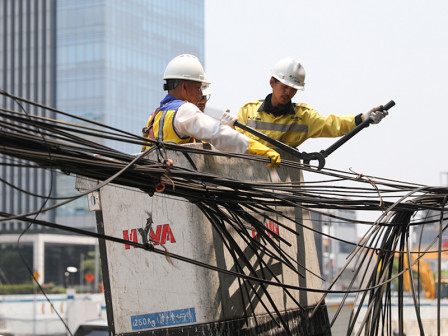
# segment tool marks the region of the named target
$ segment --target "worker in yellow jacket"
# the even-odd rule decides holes
[[[171,60],[167,66],[163,78],[165,80],[164,89],[169,92],[151,116],[143,130],[144,137],[160,141],[182,144],[193,142],[197,139],[214,145],[218,150],[227,152],[256,154],[270,158],[269,167],[278,167],[281,161],[280,156],[277,152],[255,140],[251,139],[205,114],[196,106],[204,95],[202,91],[210,84],[207,80],[201,63],[195,56],[188,54],[182,54]],[[148,149],[150,144],[142,149]]]
[[[340,116],[333,115],[325,116],[320,115],[311,107],[303,103],[293,103],[292,99],[299,90],[304,90],[305,72],[301,64],[292,58],[288,57],[277,62],[271,72],[270,84],[273,92],[263,100],[256,100],[249,102],[242,107],[236,116],[225,112],[221,118],[221,124],[232,126],[236,120],[250,127],[292,147],[297,147],[309,138],[326,137],[337,137],[347,134],[365,119],[370,117],[374,123],[378,123],[389,113],[381,106],[375,107],[366,113],[357,115],[352,114]],[[274,146],[243,130],[237,128],[240,132],[269,146]]]

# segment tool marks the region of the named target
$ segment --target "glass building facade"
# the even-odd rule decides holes
[[[169,60],[182,53],[192,53],[204,61],[204,1],[124,0],[59,0],[57,8],[57,99],[58,109],[90,119],[139,135],[149,115],[163,97],[162,82],[163,72]],[[140,150],[139,146],[124,145],[117,149],[126,152],[136,152]]]
[[[0,3],[0,89],[28,100],[53,107],[56,105],[56,1],[25,1],[3,0]],[[0,156],[0,176],[3,181],[0,182],[0,211],[12,214],[25,214],[51,205],[55,202],[50,198],[55,195],[56,181],[56,173],[29,167],[19,167],[26,162],[6,156]],[[53,118],[55,113],[26,104],[20,104],[2,95],[0,99],[2,108]],[[18,220],[0,221],[0,232],[20,231],[26,228],[28,224]],[[54,221],[55,217],[54,213],[41,213],[37,219]],[[32,225],[29,230],[41,230],[44,228]],[[25,190],[39,197],[24,193],[20,189]],[[37,131],[35,136],[40,136]]]
[[[53,0],[31,1],[0,0],[1,54],[2,76],[0,89],[84,118],[95,121],[139,135],[149,116],[164,96],[162,76],[167,63],[174,57],[183,53],[192,53],[204,63],[204,0]],[[36,193],[47,194],[51,188],[53,195],[63,196],[74,195],[74,177],[34,170],[21,172],[20,168],[2,165],[2,176],[25,189],[30,184],[36,184]],[[84,226],[94,223],[93,215],[87,212],[87,200],[80,199],[58,210],[56,222],[67,225]],[[3,211],[17,214],[33,209],[32,202],[36,202],[35,198],[18,193],[1,183],[1,203]],[[105,142],[103,144],[128,153],[140,152],[140,146]],[[1,229],[20,228],[4,225]]]

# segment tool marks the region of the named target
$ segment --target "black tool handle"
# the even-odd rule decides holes
[[[318,160],[318,170],[322,169],[325,164],[325,160],[323,156],[319,153],[309,153],[301,152],[294,148],[268,136],[263,133],[256,130],[238,121],[234,122],[234,126],[238,127],[262,139],[278,148],[279,148],[290,154],[291,154],[300,159],[304,159],[304,163],[309,164],[310,160]]]
[[[299,158],[302,158],[300,152],[296,149],[283,143],[268,136],[263,133],[256,130],[238,121],[235,121],[234,126],[238,127],[262,139],[278,148],[279,148]]]
[[[360,124],[354,129],[341,138],[325,150],[323,150],[320,152],[325,158],[354,136],[355,135],[363,129],[369,126],[372,121],[373,120],[369,117]],[[394,106],[395,102],[392,100],[387,103],[387,104],[383,106],[383,110],[388,110]]]
[[[394,106],[395,104],[396,103],[392,100],[390,101],[385,105],[384,104],[383,110],[388,110]]]

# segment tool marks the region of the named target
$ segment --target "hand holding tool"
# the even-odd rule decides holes
[[[372,123],[377,123],[387,115],[389,109],[395,105],[395,101],[391,100],[381,108],[381,106],[371,110],[366,119],[355,128],[337,141],[325,150],[311,153],[301,152],[296,149],[270,137],[236,120],[233,125],[240,128],[281,149],[303,160],[304,164],[309,164],[311,160],[318,160],[318,170],[321,170],[325,164],[325,158],[363,129],[367,127]],[[377,115],[371,115],[375,112],[382,112]],[[373,116],[376,120],[372,119]]]
[[[316,152],[305,155],[309,157],[303,159],[305,164],[309,164],[310,160],[316,159],[319,161],[319,165],[318,170],[319,170],[324,166],[320,167],[322,159],[325,165],[325,158],[332,153],[342,145],[363,129],[367,127],[372,123],[376,123],[371,117],[372,111],[368,117],[355,128],[337,141],[325,150],[320,151],[319,153]],[[382,107],[380,105],[380,111],[387,111],[395,105],[395,102],[392,100]],[[387,114],[383,113],[383,115],[380,120]]]

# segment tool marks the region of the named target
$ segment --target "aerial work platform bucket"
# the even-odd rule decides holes
[[[240,258],[235,255],[198,206],[185,198],[165,194],[161,188],[153,194],[123,186],[110,184],[101,188],[97,194],[89,197],[90,206],[96,211],[98,232],[137,243],[145,243],[145,227],[148,240],[156,249],[166,249],[167,254],[157,254],[141,248],[109,241],[100,240],[100,246],[106,302],[109,323],[115,334],[128,334],[137,332],[142,335],[284,335],[284,328],[277,321],[276,307],[294,334],[321,335],[330,335],[330,329],[325,305],[320,307],[311,318],[309,314],[321,297],[319,293],[302,290],[290,290],[288,295],[282,287],[270,284],[260,284],[255,281],[236,277],[233,272],[239,272],[254,276],[247,268],[240,269],[235,260]],[[308,212],[298,207],[277,207],[276,211],[282,213],[250,214],[263,222],[268,229],[282,238],[276,240],[282,251],[293,257],[292,263],[296,271],[267,253],[262,255],[248,247],[247,242],[234,227],[227,225],[226,229],[255,269],[258,276],[267,280],[304,288],[321,289],[321,280],[313,232],[305,228],[312,226]],[[191,153],[167,150],[166,155],[174,163],[173,168],[180,167],[246,183],[279,182],[300,181],[302,177],[298,170],[286,167],[273,169],[265,167],[266,163],[241,158]],[[78,190],[89,190],[99,182],[77,176],[77,186]],[[170,257],[170,253],[232,272],[226,273]],[[256,230],[249,225],[244,225],[251,239],[258,239]],[[276,221],[291,229],[295,234],[276,224]],[[204,144],[191,144],[188,146],[202,148]],[[285,218],[295,218],[303,226]],[[274,276],[266,271],[266,267],[274,271]],[[154,160],[158,157],[154,153],[149,158]],[[204,191],[203,198],[209,197]]]

